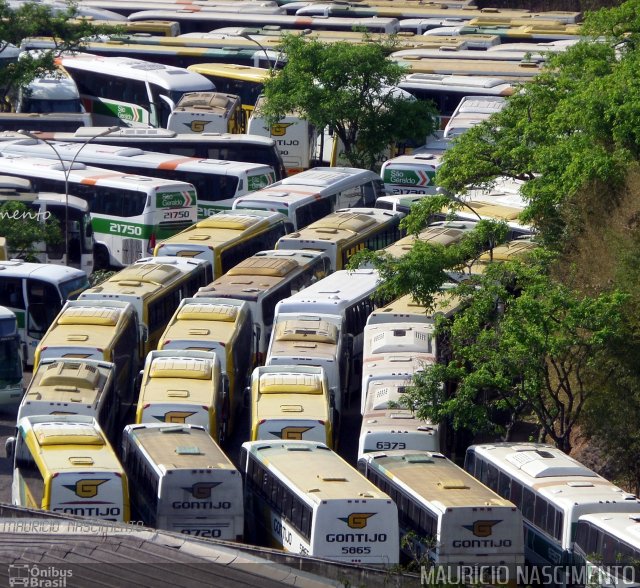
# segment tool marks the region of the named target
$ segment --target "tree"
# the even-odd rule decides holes
[[[617,292],[590,297],[580,295],[550,278],[547,259],[533,263],[513,262],[490,265],[483,276],[453,290],[466,301],[463,308],[446,327],[452,349],[452,359],[448,365],[437,365],[416,375],[403,403],[415,410],[418,417],[436,422],[451,419],[454,427],[508,435],[511,426],[523,415],[534,414],[544,436],[548,436],[560,449],[570,452],[572,433],[588,400],[606,383],[613,370],[606,352],[613,341],[622,339],[624,330],[623,309],[626,296]],[[456,385],[453,393],[447,384]]]
[[[281,71],[274,71],[265,84],[266,105],[263,112],[269,124],[274,124],[288,112],[296,111],[318,129],[330,127],[344,144],[344,157],[355,167],[374,169],[380,156],[391,143],[409,140],[423,142],[435,128],[435,109],[430,103],[407,99],[390,89],[398,84],[407,70],[387,59],[388,43],[327,43],[294,35],[285,35],[282,42],[282,50],[287,56],[287,64]]]
[[[43,36],[52,37],[56,44],[55,49],[41,52],[37,54],[23,53],[20,58],[12,61],[0,67],[0,104],[5,110],[9,108],[11,98],[18,88],[26,86],[34,79],[54,70],[54,57],[62,51],[76,50],[82,47],[83,39],[99,34],[111,34],[121,31],[117,26],[105,25],[94,25],[83,19],[77,19],[77,9],[70,1],[66,10],[56,10],[49,5],[28,2],[13,10],[4,0],[0,0],[0,60],[4,51],[8,52],[11,46],[19,47],[25,38]]]
[[[0,206],[0,236],[4,236],[7,241],[7,248],[10,252],[11,256],[29,261],[37,261],[36,252],[36,246],[43,242],[49,247],[59,245],[63,242],[63,236],[58,220],[54,217],[46,218],[43,223],[39,214],[30,210],[23,202],[8,201]]]

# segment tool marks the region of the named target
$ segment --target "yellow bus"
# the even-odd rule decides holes
[[[18,409],[17,421],[27,416],[40,415],[57,415],[62,414],[91,416],[95,418],[114,447],[118,447],[122,425],[119,418],[119,405],[115,387],[116,379],[116,367],[114,363],[93,360],[65,359],[44,359],[35,371]]]
[[[244,403],[244,397],[253,365],[254,345],[250,312],[245,302],[239,300],[208,298],[184,298],[158,341],[158,349],[163,350],[207,351],[216,353],[222,373],[226,375],[228,390],[226,405],[222,405],[223,434],[228,436],[235,425],[238,411]]]
[[[140,365],[140,332],[137,314],[133,305],[128,302],[113,300],[106,301],[90,300],[78,300],[67,302],[41,340],[35,351],[34,372],[42,361],[56,358],[80,360],[92,360],[112,362],[116,369],[115,389],[118,400],[119,408],[125,411],[132,407],[135,401],[134,381]]]
[[[276,439],[298,441],[318,441],[324,443],[329,447],[333,447],[332,420],[327,383],[323,368],[314,366],[263,366],[255,369],[252,375],[251,386],[251,441]]]
[[[470,272],[473,274],[483,273],[488,265],[493,262],[499,262],[510,261],[525,257],[539,246],[530,236],[523,236],[495,247],[491,252],[488,251],[482,254],[478,259],[474,261],[470,268]]]
[[[7,439],[7,454],[14,458],[12,489],[12,504],[59,513],[114,521],[127,522],[130,515],[127,477],[113,450],[99,425],[93,417],[80,415],[35,415],[23,418],[18,423],[17,437]]]
[[[336,211],[298,231],[282,237],[276,245],[276,249],[306,249],[325,252],[329,257],[332,271],[346,269],[349,259],[357,252],[365,249],[374,250],[381,249],[395,242],[403,236],[399,221],[405,216],[401,213],[372,208],[351,208]]]
[[[330,273],[330,265],[328,257],[324,253],[312,251],[278,250],[268,250],[259,252],[236,265],[226,273],[196,293],[195,298],[212,297],[245,301],[249,308],[253,324],[253,334],[256,347],[255,365],[263,365],[273,326],[276,303],[286,298],[321,279]]]
[[[207,261],[213,269],[213,279],[217,278],[250,256],[264,249],[272,249],[280,238],[293,230],[293,224],[285,215],[272,211],[244,209],[222,211],[193,225],[187,229],[161,242],[155,247],[154,256],[175,256],[179,258],[190,258]]]
[[[141,259],[112,276],[100,284],[83,292],[79,299],[86,300],[101,300],[106,307],[111,301],[131,302],[137,314],[140,327],[140,357],[145,357],[152,350],[156,349],[159,338],[180,302],[182,298],[193,295],[198,289],[211,281],[210,265],[204,260],[173,257],[156,257]]]
[[[226,427],[225,416],[228,392],[227,380],[222,375],[219,361],[214,353],[206,351],[197,351],[165,350],[163,351],[152,351],[148,354],[143,372],[135,420],[136,424],[157,423],[189,424],[201,426],[217,441],[222,442],[225,438]]]

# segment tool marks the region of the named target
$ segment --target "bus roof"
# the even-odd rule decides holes
[[[610,534],[621,541],[637,549],[640,548],[640,509],[635,513],[604,512],[582,515],[579,520],[588,522]]]
[[[312,366],[282,366],[278,365],[258,367],[254,372],[252,380],[254,419],[259,420],[263,419],[284,418],[294,420],[300,419],[329,420],[329,410],[327,385],[323,368]]]
[[[492,507],[503,507],[515,510],[515,506],[495,493],[441,454],[422,451],[410,451],[395,450],[391,451],[367,453],[363,458],[373,466],[382,470],[402,486],[411,490],[431,503],[433,507],[443,512],[447,509],[455,508]]]
[[[95,294],[116,294],[125,297],[142,298],[166,287],[170,284],[182,278],[186,273],[197,266],[207,262],[200,260],[179,258],[157,257],[155,258],[142,258],[113,275],[99,285],[84,291],[82,296],[87,298]]]
[[[363,500],[380,499],[391,500],[388,496],[371,483],[339,456],[321,443],[298,441],[279,442],[267,441],[244,442],[243,447],[260,460],[268,463],[270,468],[280,473],[288,486],[297,488],[304,494],[309,502],[320,503],[327,500],[359,499]]]
[[[314,316],[300,316],[294,319],[277,320],[269,347],[269,359],[311,357],[327,361],[334,361],[340,341],[337,325],[320,317]]]
[[[433,73],[409,73],[397,84],[401,88],[410,91],[414,89],[453,91],[469,94],[489,94],[499,96],[510,96],[516,91],[513,83],[496,76],[470,75],[452,75]]]
[[[149,457],[154,464],[163,472],[179,470],[204,469],[210,469],[236,471],[235,467],[229,459],[203,427],[184,424],[148,423],[146,424],[130,424],[125,427],[125,432]]]
[[[49,347],[57,348],[64,347],[79,347],[102,349],[108,349],[112,347],[112,342],[118,338],[123,330],[131,320],[136,320],[135,308],[129,303],[112,300],[106,301],[100,300],[82,299],[67,302],[41,340],[39,345],[41,349]]]
[[[405,321],[418,322],[434,322],[438,314],[446,318],[450,316],[460,307],[460,300],[449,293],[445,291],[438,293],[435,297],[435,304],[434,309],[428,312],[424,306],[420,304],[409,294],[403,296],[380,308],[374,310],[369,316],[366,324],[371,324],[387,322],[401,322]]]
[[[11,260],[9,261],[0,261],[0,277],[25,278],[30,278],[41,279],[57,283],[63,282],[70,279],[86,277],[86,273],[81,270],[64,266],[26,262],[17,260]]]
[[[99,71],[105,74],[121,76],[131,80],[141,80],[148,81],[161,87],[171,89],[178,88],[182,91],[215,91],[214,84],[204,77],[194,72],[190,72],[185,69],[126,57],[112,57],[98,56],[87,53],[79,53],[69,54],[65,53],[57,59],[62,68],[83,71]]]
[[[83,472],[89,467],[94,471],[114,472],[123,476],[124,471],[95,418],[81,415],[38,415],[24,417],[18,423],[18,429],[34,449],[33,456],[36,462],[40,462],[46,472]]]
[[[240,80],[257,83],[264,83],[269,77],[269,70],[265,68],[254,67],[239,64],[225,63],[197,63],[199,64],[190,65],[187,69],[204,75],[229,77]],[[280,40],[276,41],[279,45]]]
[[[243,240],[254,234],[258,234],[265,231],[276,223],[286,221],[286,217],[280,213],[270,211],[241,209],[243,210],[224,210],[198,222],[177,234],[159,243],[157,247],[158,255],[162,255],[163,246],[172,244],[196,245],[200,247],[215,247],[223,245],[230,245],[238,241]]]
[[[150,352],[145,362],[144,377],[140,393],[139,403],[160,403],[183,404],[203,406],[210,406],[214,404],[217,391],[217,384],[220,377],[220,362],[213,352],[167,350]]]
[[[238,330],[238,324],[246,318],[249,312],[245,302],[238,300],[219,298],[184,298],[176,310],[159,341],[159,347],[164,346],[170,341],[193,342],[195,346],[208,344],[212,346],[225,345],[232,341]]]
[[[106,386],[116,372],[114,363],[87,360],[58,358],[42,360],[34,374],[21,404],[44,403],[58,404],[62,403],[77,406],[89,406],[95,408]]]
[[[260,252],[236,265],[225,274],[210,284],[199,289],[195,296],[196,298],[216,296],[228,297],[251,301],[257,300],[261,296],[292,276],[302,271],[309,265],[324,254],[320,252],[301,250],[274,250]]]

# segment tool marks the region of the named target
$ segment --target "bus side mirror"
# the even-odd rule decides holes
[[[13,461],[15,449],[16,438],[14,437],[8,437],[5,442],[5,446],[6,456],[9,459]]]
[[[140,325],[140,327],[141,341],[146,342],[148,341],[148,330],[146,326],[147,325]]]
[[[135,378],[134,385],[134,397],[138,397],[141,389],[142,380],[143,378],[144,370],[140,370],[136,376]]]

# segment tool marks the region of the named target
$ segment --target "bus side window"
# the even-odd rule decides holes
[[[33,279],[28,279],[27,284],[27,297],[29,306],[28,311],[28,324],[27,329],[30,336],[40,340],[57,315],[61,308],[60,296],[55,287],[49,283]]]
[[[0,306],[5,306],[18,309],[25,309],[24,297],[22,290],[22,281],[18,278],[4,278],[0,280]]]

